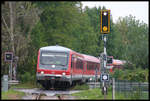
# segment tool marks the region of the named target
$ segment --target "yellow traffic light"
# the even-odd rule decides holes
[[[104,30],[106,32],[108,28],[106,27],[108,26],[104,26],[103,28],[103,32]]]
[[[110,10],[101,10],[101,21],[100,25],[101,29],[101,33],[106,34],[108,34],[110,31]]]

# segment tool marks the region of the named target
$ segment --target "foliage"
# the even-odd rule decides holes
[[[9,63],[6,64],[4,61],[4,53],[8,51],[13,51],[12,48],[11,49],[12,45],[11,43],[14,43],[14,48],[15,48],[14,52],[13,52],[14,56],[18,56],[19,58],[17,65],[17,71],[18,75],[16,76],[20,76],[24,71],[27,72],[26,70],[30,69],[30,67],[24,67],[25,63],[26,65],[28,64],[27,60],[29,59],[29,55],[27,55],[31,52],[27,50],[32,46],[29,46],[30,41],[32,40],[30,36],[31,36],[32,29],[35,25],[37,21],[39,18],[37,12],[37,8],[35,8],[35,5],[30,2],[11,2],[12,3],[12,9],[13,13],[12,16],[13,28],[13,32],[14,38],[12,42],[10,40],[10,30],[9,32],[10,26],[10,13],[9,2],[5,2],[2,6],[2,17],[4,18],[2,24],[2,49],[1,47],[2,53],[1,52],[2,56],[1,58],[2,62],[2,74],[8,74],[8,70],[9,65],[8,65]]]
[[[122,80],[127,80],[141,82],[148,82],[148,77],[149,73],[148,75],[148,69],[142,70],[144,69],[139,68],[137,69],[132,70],[126,69],[122,69],[124,70],[118,69],[117,68],[112,76],[117,79]]]
[[[135,20],[135,16],[134,18],[131,14],[129,17],[120,18],[116,24],[115,25],[116,28],[114,32],[117,35],[115,35],[113,43],[114,43],[114,47],[119,50],[114,50],[118,53],[116,54],[115,52],[115,55],[119,56],[116,58],[120,59],[125,60],[133,64],[135,64],[136,68],[139,67],[144,68],[148,68],[148,28],[147,24],[143,23],[140,23],[139,20]]]
[[[35,80],[34,75],[31,75],[30,72],[25,72],[25,74],[21,75],[20,80],[21,78],[22,83],[24,83],[28,81],[33,82],[33,79],[35,83]]]

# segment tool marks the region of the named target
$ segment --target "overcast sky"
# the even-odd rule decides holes
[[[86,5],[87,6],[90,8],[95,7],[96,5],[97,9],[100,5],[101,7],[105,6],[107,8],[105,9],[110,9],[111,11],[112,16],[113,18],[113,22],[117,22],[116,21],[119,17],[123,17],[128,16],[131,14],[133,16],[135,16],[136,20],[140,20],[140,22],[144,21],[143,22],[148,24],[149,22],[148,17],[149,19],[149,8],[148,1],[142,1],[144,2],[140,1],[133,2],[127,1],[129,2],[125,1],[127,2],[123,1],[124,2],[120,1],[121,2],[117,1],[112,2],[104,1],[85,1],[87,2],[82,1],[83,7],[83,9]]]

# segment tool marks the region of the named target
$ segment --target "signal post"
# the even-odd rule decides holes
[[[101,75],[102,87],[102,94],[104,95],[104,99],[106,99],[107,90],[106,81],[109,81],[109,74],[107,74],[106,69],[107,64],[106,66],[107,62],[107,55],[106,48],[107,34],[111,33],[110,32],[110,10],[101,10],[100,14],[101,16],[100,31],[102,35],[103,33],[102,37],[104,42],[104,47],[103,62],[103,68],[102,66],[103,70]]]

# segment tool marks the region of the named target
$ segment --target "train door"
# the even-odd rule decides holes
[[[75,66],[74,61],[75,63],[74,59],[74,55],[72,55],[71,58],[71,78],[73,81],[74,75],[74,64]]]
[[[83,68],[82,77],[82,81],[85,82],[86,80],[86,61],[83,61]]]
[[[76,76],[76,59],[75,55],[72,55],[72,60],[71,58],[72,64],[71,69],[72,79],[75,80]]]

